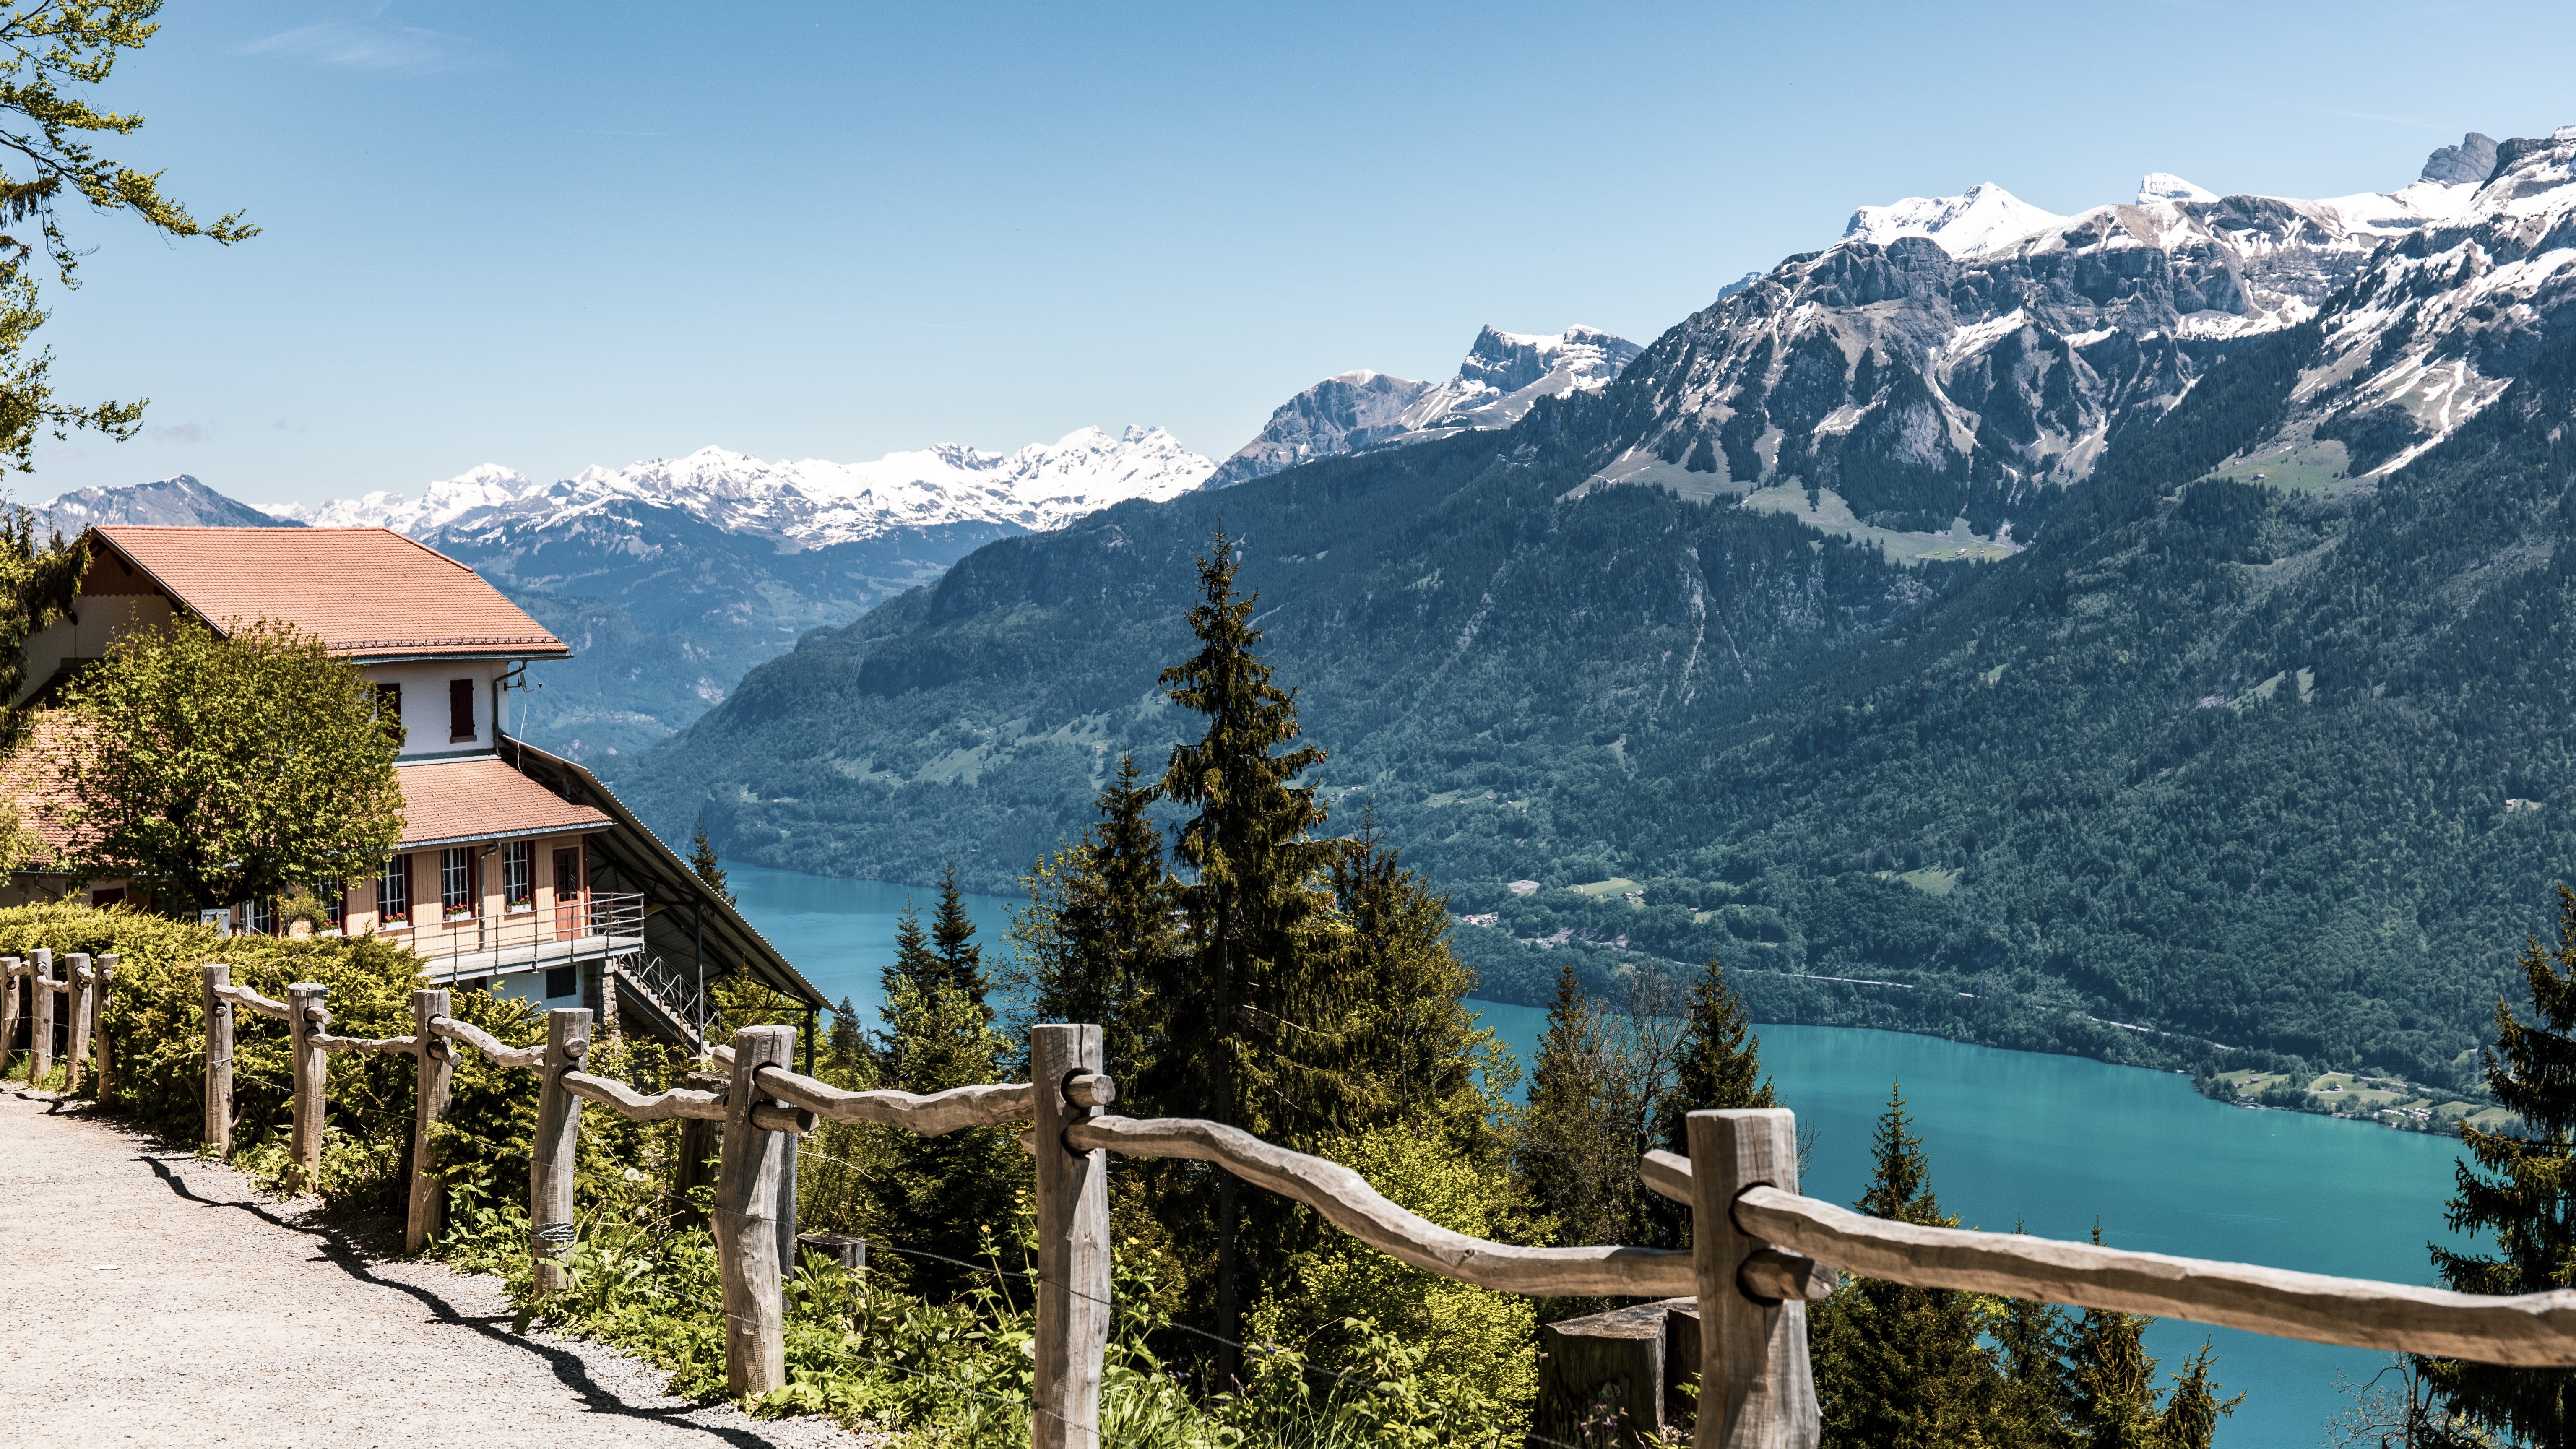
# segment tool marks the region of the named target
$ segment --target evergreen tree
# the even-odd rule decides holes
[[[692,872],[716,894],[729,904],[737,904],[737,897],[729,887],[726,874],[721,865],[719,855],[710,837],[704,811],[700,810],[696,819],[690,847],[689,864]]]
[[[1815,1381],[1823,1415],[1822,1445],[1835,1449],[1938,1449],[1996,1439],[1999,1378],[1993,1356],[1980,1342],[1983,1326],[1975,1298],[1965,1293],[1855,1278],[1810,1312]],[[1874,1136],[1874,1174],[1857,1208],[1875,1217],[1927,1226],[1956,1227],[1956,1221],[1942,1214],[1929,1182],[1929,1163],[1896,1090]]]
[[[1988,1316],[1987,1332],[1994,1345],[2000,1375],[1995,1412],[1999,1441],[2026,1449],[2068,1449],[2074,1443],[2062,1355],[2068,1326],[2066,1312],[2054,1305],[2019,1299],[2002,1299]]]
[[[895,1237],[888,1246],[905,1251],[914,1286],[930,1295],[954,1292],[976,1280],[988,1247],[988,1231],[1011,1220],[1012,1194],[1025,1173],[1022,1157],[1005,1128],[977,1128],[925,1139],[898,1129],[880,1129],[885,1168],[879,1176],[877,1215]],[[875,1046],[871,1065],[880,1086],[921,1094],[999,1081],[1009,1044],[994,1028],[991,1009],[979,998],[981,976],[960,980],[961,963],[970,962],[971,922],[943,956],[923,932],[917,911],[908,907],[898,920],[896,959],[882,971],[884,1032]]]
[[[1485,1144],[1489,1106],[1476,1080],[1479,1058],[1492,1052],[1492,1033],[1479,1030],[1464,1002],[1475,975],[1450,949],[1447,899],[1433,893],[1384,840],[1370,817],[1353,846],[1333,863],[1331,878],[1335,908],[1344,926],[1336,969],[1349,1008],[1331,1045],[1329,1111],[1338,1130],[1355,1133],[1398,1123],[1435,1131],[1451,1150],[1473,1151]]]
[[[988,1021],[991,1015],[988,1004],[989,986],[983,971],[981,947],[974,940],[976,928],[964,909],[953,861],[944,865],[938,903],[930,937],[949,988],[985,1011]]]
[[[2576,1285],[2576,1155],[2576,1121],[2576,891],[2558,887],[2558,936],[2552,949],[2529,937],[2519,957],[2536,1021],[2526,1026],[2500,997],[2495,1010],[2496,1042],[2482,1053],[2484,1075],[2498,1102],[2521,1118],[2518,1128],[2492,1133],[2462,1123],[2462,1137],[2473,1161],[2460,1163],[2446,1218],[2456,1232],[2485,1232],[2493,1239],[2493,1256],[2431,1249],[2438,1275],[2448,1288],[2473,1294],[2514,1295]],[[2422,1365],[2429,1384],[2455,1414],[2515,1442],[2557,1448],[2576,1443],[2576,1404],[2570,1404],[2576,1370],[2504,1367],[2433,1358]]]
[[[1634,1242],[1641,1216],[1635,1164],[1640,1153],[1624,1127],[1625,1109],[1622,1069],[1599,1006],[1584,992],[1569,961],[1561,970],[1533,1069],[1528,1104],[1514,1142],[1513,1165],[1524,1195],[1552,1225],[1549,1241],[1560,1246]],[[1608,1300],[1556,1299],[1542,1304],[1542,1316],[1551,1320],[1600,1310]]]
[[[2244,1398],[2243,1392],[2225,1401],[2217,1397],[2218,1384],[2213,1380],[2214,1350],[2206,1339],[2182,1373],[2174,1376],[2174,1387],[2158,1421],[2158,1441],[2162,1449],[2211,1449],[2219,1419],[2232,1414]]]
[[[1160,676],[1171,700],[1206,719],[1201,738],[1174,747],[1159,796],[1193,812],[1178,828],[1175,854],[1192,874],[1176,893],[1185,935],[1180,951],[1162,960],[1150,988],[1166,1006],[1145,1070],[1141,1096],[1166,1114],[1207,1117],[1276,1141],[1306,1141],[1323,1125],[1304,1077],[1317,1040],[1308,1031],[1336,1016],[1330,998],[1329,899],[1318,886],[1338,847],[1312,838],[1327,814],[1314,786],[1296,782],[1325,758],[1324,750],[1302,745],[1293,694],[1272,684],[1272,670],[1255,652],[1263,636],[1250,622],[1256,597],[1235,594],[1234,544],[1219,530],[1210,553],[1198,561],[1202,601],[1187,617],[1200,651]],[[1206,1217],[1213,1241],[1215,1330],[1223,1341],[1238,1338],[1239,1200],[1234,1176],[1216,1171]],[[1283,1261],[1278,1232],[1263,1235],[1266,1265]],[[1219,1349],[1219,1382],[1232,1378],[1231,1345]]]
[[[2156,1360],[2144,1350],[2142,1336],[2153,1317],[2090,1308],[2075,1319],[2065,1347],[2068,1421],[2083,1449],[2157,1449],[2162,1436],[2155,1383]]]
[[[1134,756],[1128,755],[1097,800],[1100,818],[1072,848],[1057,853],[1032,886],[1049,897],[1032,916],[1024,917],[1023,944],[1036,958],[1033,992],[1041,1019],[1102,1025],[1104,1058],[1114,1076],[1129,1077],[1141,1067],[1141,1033],[1159,1004],[1149,994],[1177,947],[1172,916],[1176,885],[1165,862],[1161,832],[1147,816],[1158,787],[1142,781]]]
[[[1668,1151],[1688,1155],[1685,1118],[1688,1111],[1778,1107],[1771,1081],[1761,1070],[1758,1044],[1742,999],[1727,980],[1718,957],[1711,956],[1700,979],[1689,990],[1686,1022],[1663,1134]]]

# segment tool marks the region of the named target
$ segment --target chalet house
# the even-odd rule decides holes
[[[396,763],[405,812],[399,846],[370,876],[321,885],[323,933],[374,933],[403,942],[425,960],[430,983],[475,986],[553,1006],[587,1005],[611,1021],[694,1047],[708,1014],[702,984],[733,970],[819,1009],[823,996],[583,767],[509,737],[510,696],[525,689],[528,663],[570,657],[570,648],[464,565],[390,530],[101,526],[85,535],[93,558],[70,616],[29,638],[26,683],[15,703],[41,702],[121,636],[188,615],[220,633],[261,618],[290,624],[363,672],[406,728]],[[132,882],[84,879],[41,865],[18,873],[0,899],[126,900]],[[261,899],[206,913],[207,922],[235,932],[284,933],[278,903]],[[26,824],[58,851],[69,836],[47,817],[40,788],[17,787]]]

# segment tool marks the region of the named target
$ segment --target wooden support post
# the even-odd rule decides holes
[[[232,1116],[233,1003],[216,995],[216,988],[228,985],[229,965],[222,962],[201,965],[205,1047],[204,1120],[200,1137],[219,1161],[229,1159]]]
[[[574,1196],[578,1129],[582,1102],[562,1087],[563,1073],[580,1069],[588,1050],[594,1013],[585,1008],[561,1008],[548,1011],[548,1029],[530,1171],[531,1254],[535,1288],[541,1293],[559,1290],[568,1284],[564,1264],[574,1241]]]
[[[103,953],[97,959],[96,987],[93,999],[92,1030],[96,1063],[96,1098],[102,1104],[111,1103],[114,1091],[114,1071],[113,1040],[107,1024],[112,1000],[112,988],[119,960],[118,953]]]
[[[798,1183],[801,1167],[801,1135],[783,1134],[784,1138],[785,1160],[780,1179],[779,1200],[775,1216],[775,1237],[779,1258],[782,1282],[793,1277],[797,1267],[798,1243]]]
[[[716,1175],[713,1163],[719,1152],[722,1123],[695,1118],[682,1121],[678,1145],[678,1160],[674,1180],[674,1195],[679,1199],[672,1216],[676,1224],[704,1226],[706,1219],[689,1203],[692,1190],[710,1184]],[[686,1075],[682,1084],[690,1089],[721,1093],[728,1089],[730,1078],[709,1071],[694,1071]]]
[[[1797,1192],[1798,1160],[1793,1113],[1783,1108],[1689,1112],[1686,1119],[1693,1183],[1693,1260],[1702,1352],[1695,1449],[1814,1449],[1820,1437],[1820,1418],[1809,1357],[1804,1303],[1752,1299],[1738,1286],[1738,1272],[1748,1255],[1769,1245],[1742,1233],[1731,1214],[1738,1195],[1756,1185]]]
[[[1105,1150],[1077,1151],[1065,1144],[1064,1132],[1072,1123],[1098,1116],[1100,1108],[1075,1104],[1066,1091],[1075,1078],[1102,1072],[1102,1033],[1097,1025],[1051,1024],[1032,1028],[1030,1061],[1035,1100],[1034,1146],[1038,1245],[1032,1433],[1032,1449],[1099,1449],[1099,1400],[1110,1317],[1111,1260]]]
[[[34,998],[34,1021],[31,1044],[30,1086],[35,1086],[51,1071],[53,1060],[53,1040],[56,1015],[56,994],[52,987],[53,979],[52,970],[53,954],[49,948],[37,948],[34,953],[35,967],[31,982]]]
[[[448,1039],[435,1035],[429,1026],[432,1019],[450,1014],[451,1004],[448,989],[416,989],[411,997],[416,1066],[416,1103],[411,1175],[405,1237],[405,1253],[418,1253],[443,1224],[444,1193],[432,1131],[449,1106],[456,1048]]]
[[[288,1186],[292,1193],[312,1193],[318,1181],[325,1122],[326,1053],[311,1040],[317,1028],[311,1014],[322,1009],[328,988],[320,983],[300,982],[288,986],[290,1053],[292,1072],[292,1125]]]
[[[22,959],[17,957],[0,957],[0,1079],[5,1079],[16,1050],[16,1039],[23,1013],[21,1005],[26,995],[21,986]]]
[[[68,1012],[66,1094],[76,1094],[84,1083],[89,1054],[89,1038],[95,1006],[94,981],[91,976],[92,961],[88,953],[69,953],[64,977],[70,985]]]
[[[789,1026],[755,1026],[738,1029],[733,1038],[734,1057],[713,1214],[724,1303],[728,1393],[734,1397],[764,1393],[784,1383],[783,1303],[776,1230],[781,1176],[793,1168],[794,1135],[760,1129],[749,1116],[759,1097],[753,1079],[761,1065],[788,1066],[796,1032]]]

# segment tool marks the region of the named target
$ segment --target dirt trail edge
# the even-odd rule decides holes
[[[513,1332],[500,1280],[391,1256],[389,1246],[255,1193],[241,1175],[39,1094],[0,1088],[0,1425],[0,1440],[44,1445],[502,1446],[723,1446],[727,1449],[854,1449],[869,1442],[817,1417],[757,1422],[729,1405],[701,1406],[662,1394],[662,1372],[603,1346]]]

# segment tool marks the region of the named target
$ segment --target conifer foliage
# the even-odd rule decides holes
[[[2536,936],[2528,939],[2519,957],[2535,1020],[2526,1025],[2500,997],[2495,1014],[2497,1041],[2482,1054],[2484,1074],[2499,1103],[2522,1118],[2518,1131],[2486,1132],[2462,1123],[2462,1137],[2472,1161],[2460,1163],[2447,1219],[2453,1231],[2488,1233],[2495,1249],[2490,1256],[2432,1249],[2433,1260],[2443,1284],[2457,1291],[2505,1296],[2576,1285],[2576,1172],[2571,1172],[2571,1150],[2576,1150],[2576,891],[2559,885],[2556,945],[2544,949]],[[2430,1359],[2422,1366],[2431,1387],[2456,1414],[2517,1443],[2558,1447],[2576,1443],[2575,1370],[2501,1367]]]

